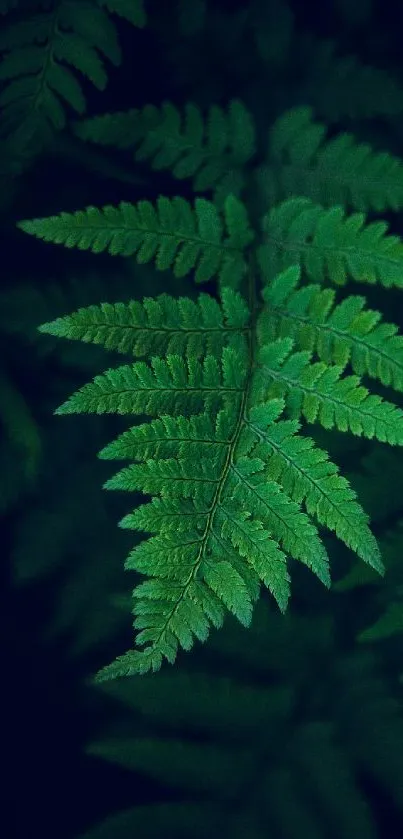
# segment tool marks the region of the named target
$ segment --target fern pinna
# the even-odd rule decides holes
[[[367,308],[363,296],[349,296],[337,302],[334,289],[323,285],[326,280],[341,285],[347,278],[390,286],[402,285],[403,246],[382,221],[367,223],[362,210],[401,206],[403,202],[403,166],[398,160],[355,143],[350,135],[340,135],[326,143],[323,127],[315,123],[308,109],[298,108],[279,118],[272,131],[264,187],[276,200],[264,217],[261,232],[252,228],[246,204],[236,195],[222,192],[217,203],[198,196],[193,205],[179,197],[85,210],[19,223],[19,228],[48,242],[115,255],[136,256],[138,264],[150,262],[181,277],[193,274],[196,282],[218,279],[218,300],[203,292],[196,300],[162,294],[156,299],[90,306],[41,326],[43,333],[98,344],[141,359],[107,370],[70,397],[56,413],[110,413],[151,416],[151,421],[132,426],[100,452],[100,458],[130,461],[106,483],[106,488],[149,494],[153,498],[127,515],[120,525],[149,535],[129,555],[125,567],[149,578],[134,589],[136,647],[99,672],[100,680],[159,669],[164,658],[174,663],[179,647],[190,650],[195,638],[205,642],[211,626],[221,627],[227,609],[248,627],[262,582],[284,612],[289,599],[292,559],[304,564],[328,587],[330,583],[329,559],[317,526],[327,527],[374,569],[384,572],[379,549],[355,492],[329,457],[301,428],[303,421],[396,445],[403,444],[403,412],[361,384],[362,374],[403,391],[403,340],[394,324],[382,323],[380,313]],[[161,147],[162,139],[141,121],[137,132],[145,131],[150,151]],[[348,212],[333,201],[343,201],[359,212]]]

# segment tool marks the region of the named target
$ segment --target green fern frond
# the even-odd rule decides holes
[[[311,362],[312,354],[308,351],[293,352],[293,340],[286,336],[260,348],[258,356],[259,369],[254,385],[257,394],[264,392],[270,397],[284,397],[289,415],[294,418],[304,417],[308,423],[319,422],[326,429],[336,428],[340,431],[349,431],[355,435],[387,442],[392,445],[403,445],[403,411],[375,394],[370,394],[356,375],[342,377],[343,369],[336,365],[328,365],[323,362]]]
[[[264,466],[241,458],[234,467],[227,490],[230,500],[225,508],[224,515],[222,509],[217,515],[217,522],[223,522],[221,537],[216,532],[209,549],[219,562],[227,552],[228,560],[232,563],[231,551],[222,536],[229,535],[233,545],[252,567],[274,595],[282,611],[286,608],[289,592],[289,577],[283,575],[285,559],[273,545],[269,552],[270,536],[280,543],[287,552],[313,570],[325,585],[330,585],[327,555],[315,528],[296,503],[291,501],[274,481],[267,481],[259,472]],[[195,463],[179,454],[179,463],[173,458],[168,458],[157,464],[152,460],[147,460],[143,465],[134,464],[122,470],[105,485],[107,489],[133,491],[141,489],[144,493],[153,494],[160,492],[168,507],[170,502],[177,497],[193,497],[196,505],[193,513],[188,512],[194,519],[201,504],[209,504],[212,483],[217,483],[223,470],[223,464],[217,456],[211,465],[209,452],[206,457],[202,457],[199,476],[192,480]],[[146,573],[149,550],[155,556],[156,544],[162,545],[161,539],[154,539],[152,543],[143,543],[143,549],[136,549],[127,562],[126,567]],[[255,504],[259,522],[250,522],[250,514],[244,512],[244,504]],[[123,526],[133,528],[136,520],[133,516],[123,519]],[[253,548],[254,544],[267,538],[269,543]],[[220,446],[224,455],[229,445],[227,441]],[[264,520],[269,530],[264,532],[260,520]],[[229,495],[232,486],[235,495]],[[160,570],[160,576],[165,576],[164,572]],[[210,578],[213,572],[209,569]]]
[[[73,70],[78,71],[100,90],[104,90],[107,80],[107,75],[103,61],[104,57],[116,65],[120,64],[121,56],[116,29],[106,13],[88,0],[63,0],[49,10],[12,24],[0,34],[0,52],[6,53],[0,64],[0,82],[6,83],[0,94],[0,105],[3,109],[1,133],[5,137],[18,130],[25,135],[26,143],[29,133],[34,134],[39,129],[44,133],[49,130],[64,128],[66,121],[65,105],[82,115],[86,106],[83,89]]]
[[[312,109],[307,107],[297,107],[286,112],[276,120],[271,130],[269,145],[269,163],[259,172],[259,183],[269,205],[277,203],[286,197],[295,196],[306,196],[328,207],[335,205],[348,205],[362,212],[373,210],[381,212],[389,209],[398,210],[403,206],[403,165],[400,160],[387,152],[375,152],[370,145],[363,143],[358,144],[351,133],[340,133],[330,140],[326,139],[326,126],[314,121]]]
[[[319,283],[328,278],[338,285],[344,285],[349,278],[359,282],[371,284],[379,283],[385,287],[403,287],[403,243],[398,236],[387,235],[388,223],[381,221],[367,223],[364,213],[346,214],[341,205],[326,209],[307,198],[290,198],[270,210],[263,220],[264,243],[259,250],[259,261],[264,276],[270,278],[289,265],[297,263],[301,264],[309,279]]]
[[[43,333],[99,345],[145,359],[109,369],[82,387],[57,409],[56,414],[103,413],[153,418],[127,429],[100,452],[101,459],[130,461],[106,482],[105,489],[152,496],[121,520],[121,527],[148,535],[130,553],[125,567],[149,578],[133,591],[136,648],[99,673],[99,679],[158,670],[164,659],[174,662],[179,651],[207,639],[211,626],[220,627],[227,611],[248,627],[263,584],[283,613],[287,609],[294,561],[304,565],[326,586],[330,585],[329,558],[317,526],[328,528],[375,571],[384,573],[379,548],[356,494],[325,451],[300,433],[302,421],[395,445],[403,445],[403,410],[363,387],[360,375],[369,375],[403,392],[403,338],[393,324],[380,323],[380,313],[364,308],[365,299],[352,295],[336,305],[334,291],[319,285],[325,279],[343,285],[347,278],[401,288],[402,244],[382,222],[367,223],[364,211],[403,206],[403,164],[387,153],[377,154],[345,133],[327,141],[324,126],[313,121],[310,108],[297,108],[282,115],[271,131],[266,187],[271,203],[286,194],[289,200],[271,210],[264,220],[264,238],[258,248],[245,205],[227,189],[255,153],[254,127],[243,105],[234,101],[227,111],[212,107],[206,125],[197,106],[188,104],[184,116],[171,104],[89,121],[76,128],[83,138],[134,149],[137,160],[149,160],[154,169],[171,169],[177,178],[192,177],[196,189],[216,189],[213,202],[197,197],[193,206],[181,197],[126,203],[19,222],[20,229],[44,241],[93,252],[136,257],[138,264],[153,263],[161,272],[170,269],[178,279],[193,273],[196,282],[219,280],[219,300],[201,294],[196,301],[162,295],[155,299],[91,306],[42,325]],[[112,12],[127,8],[124,2],[98,0]],[[313,283],[298,287],[302,267]],[[346,216],[341,205],[349,204],[361,211]],[[258,280],[263,279],[263,302],[257,300]],[[349,363],[354,375],[343,375]]]
[[[218,211],[212,202],[202,198],[196,198],[194,208],[185,200],[179,197],[171,199],[163,197],[158,198],[156,209],[150,201],[140,201],[136,205],[125,202],[120,203],[118,207],[107,206],[100,210],[92,206],[72,214],[65,213],[47,218],[18,222],[19,228],[45,241],[100,253],[106,250],[113,255],[129,256],[136,254],[137,261],[142,264],[155,260],[156,267],[162,271],[171,267],[176,277],[182,277],[195,269],[195,282],[205,282],[217,276],[223,286],[238,286],[246,270],[245,251],[255,237],[249,225],[244,205],[233,196],[228,196],[222,212]]]
[[[333,529],[342,540],[379,570],[378,551],[365,523],[366,518],[355,499],[355,495],[346,480],[337,474],[337,470],[325,452],[315,447],[311,438],[296,436],[300,426],[294,421],[279,420],[282,402],[273,401],[251,411],[247,427],[242,432],[239,442],[239,461],[235,474],[243,476],[243,502],[248,509],[253,497],[253,509],[260,509],[270,495],[270,505],[282,504],[282,497],[275,498],[278,491],[273,485],[273,479],[283,486],[285,493],[299,503],[304,503],[310,515],[314,515],[320,523]],[[104,459],[149,460],[154,457],[197,459],[197,455],[215,462],[228,444],[231,430],[230,415],[222,410],[216,417],[215,423],[204,415],[189,418],[164,416],[159,420],[132,427],[103,449],[99,456]],[[163,497],[136,509],[122,520],[121,526],[154,533],[171,527],[176,531],[192,526],[196,532],[203,528],[202,505],[189,500],[184,507],[179,506],[178,499]],[[298,532],[303,541],[300,549],[306,556],[320,556],[319,548],[307,550],[302,527]],[[118,473],[119,488],[127,488],[133,472],[129,470]],[[240,493],[236,481],[231,485],[235,498]],[[262,464],[268,460],[267,475],[262,469]],[[291,555],[300,550],[294,545]],[[254,454],[250,463],[245,457]],[[148,568],[144,562],[143,573]],[[160,573],[164,573],[164,561]],[[357,540],[357,527],[360,535]]]
[[[107,114],[79,122],[74,127],[75,133],[83,140],[103,145],[134,149],[135,160],[139,162],[149,161],[153,170],[160,171],[168,168],[177,179],[193,178],[193,190],[198,192],[220,188],[220,195],[225,191],[227,184],[235,184],[234,177],[238,178],[238,194],[242,185],[242,169],[255,155],[255,130],[251,116],[241,101],[233,100],[226,110],[214,105],[209,110],[205,119],[197,104],[186,103],[183,115],[172,103],[166,102],[159,108],[149,105],[140,110],[133,109],[126,112]]]
[[[214,458],[200,446],[197,457],[187,447],[175,451],[175,434],[180,446],[184,444],[180,434],[199,434],[198,423],[175,423],[174,418],[154,425],[148,436],[161,435],[158,460],[150,459],[126,467],[106,483],[106,488],[160,495],[164,508],[160,523],[166,525],[157,535],[137,546],[129,556],[127,567],[154,578],[155,582],[141,585],[135,591],[135,627],[139,632],[136,643],[148,645],[142,655],[135,651],[103,673],[101,679],[118,672],[143,672],[160,667],[163,657],[173,662],[179,645],[190,650],[194,637],[206,640],[210,622],[218,626],[222,619],[222,605],[234,613],[241,622],[248,626],[261,579],[284,611],[289,595],[289,578],[285,550],[308,566],[327,586],[330,582],[326,552],[311,521],[297,506],[304,499],[309,512],[324,520],[352,547],[378,570],[382,568],[376,543],[367,527],[366,519],[346,482],[338,478],[336,469],[330,462],[324,471],[325,454],[316,449],[316,475],[311,441],[301,438],[302,450],[292,444],[298,424],[274,423],[272,435],[266,426],[281,413],[282,403],[277,400],[252,408],[242,422],[247,364],[240,354],[228,348],[223,355],[222,388],[219,383],[220,376],[215,359],[210,384],[218,396],[225,396],[229,406],[219,411],[210,443],[217,445]],[[144,363],[134,383],[126,382],[131,394],[123,412],[138,413],[155,413],[160,409],[162,392],[155,393],[161,382],[166,391],[169,368],[173,371],[172,379],[181,370],[180,389],[168,407],[177,414],[189,404],[192,388],[184,395],[183,362],[179,359],[153,361],[154,375]],[[122,380],[120,371],[112,371],[83,388],[58,412],[122,410]],[[104,397],[114,372],[116,388],[114,405]],[[142,444],[147,430],[134,431],[134,437],[143,435],[135,460],[149,452]],[[143,510],[141,529],[156,530],[155,506],[150,528]],[[178,528],[178,502],[180,498],[190,502],[182,512],[182,525]],[[197,382],[204,383],[202,368],[193,364]],[[138,527],[134,513],[122,526]],[[151,397],[149,402],[144,397],[144,380]],[[138,364],[126,369],[128,375],[138,371]],[[247,508],[254,509],[253,518]]]
[[[299,421],[279,419],[285,405],[292,416],[365,435],[403,443],[403,416],[399,409],[366,392],[355,375],[341,379],[341,368],[311,363],[309,352],[292,352],[292,340],[287,338],[259,346],[261,312],[257,324],[258,345],[256,354],[250,355],[247,308],[239,294],[228,288],[222,291],[222,320],[233,312],[234,329],[220,355],[155,357],[107,371],[72,395],[56,413],[112,413],[155,416],[152,422],[131,428],[100,452],[103,459],[128,458],[134,461],[106,482],[105,488],[150,494],[154,500],[124,518],[121,526],[154,534],[132,550],[125,567],[152,578],[134,590],[137,645],[146,645],[143,651],[134,650],[101,673],[101,677],[159,669],[164,658],[174,662],[179,647],[190,650],[195,638],[206,640],[210,625],[219,626],[227,609],[247,626],[262,582],[284,611],[291,593],[287,556],[304,564],[326,585],[330,584],[328,556],[311,517],[331,529],[366,562],[382,573],[379,549],[353,491],[323,450],[317,449],[311,439],[299,436]],[[88,332],[88,311],[41,327],[44,332],[109,343],[108,333]],[[155,318],[165,317],[162,306],[154,311]],[[112,344],[119,345],[122,337],[113,333]],[[138,306],[137,318],[147,310]],[[175,314],[182,322],[179,305]]]
[[[260,343],[266,343],[281,337],[292,337],[300,349],[316,353],[320,360],[326,364],[337,364],[342,370],[350,363],[355,374],[362,376],[366,375],[378,380],[385,386],[390,386],[399,391],[403,391],[403,336],[398,334],[398,327],[392,323],[382,322],[380,313],[365,307],[365,297],[352,295],[335,305],[335,290],[312,284],[299,287],[301,274],[299,266],[292,266],[276,276],[261,292],[267,304],[262,313],[259,323]]]
[[[248,325],[249,311],[241,295],[237,293],[231,294],[228,289],[223,289],[222,307],[208,294],[199,294],[197,302],[187,298],[174,298],[164,293],[156,298],[144,298],[143,303],[133,300],[126,303],[105,303],[84,308],[40,327],[40,332],[52,335],[104,346],[108,349],[137,356],[167,355],[190,356],[198,360],[204,353],[218,357],[233,334],[238,334]]]

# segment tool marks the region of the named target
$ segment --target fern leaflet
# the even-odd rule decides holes
[[[205,282],[218,275],[222,285],[238,286],[246,270],[245,251],[255,236],[249,226],[244,205],[232,195],[226,199],[222,214],[217,210],[213,203],[202,198],[196,198],[194,210],[188,202],[178,196],[172,199],[160,197],[155,208],[151,202],[141,201],[136,205],[123,202],[117,207],[107,206],[100,210],[92,206],[72,214],[64,213],[50,218],[19,222],[18,227],[48,242],[54,242],[70,248],[74,247],[99,253],[106,250],[113,255],[129,256],[136,254],[137,261],[142,264],[155,260],[156,267],[160,270],[173,269],[175,276],[182,277],[195,268],[195,282]]]
[[[359,282],[374,284],[378,282],[387,288],[403,286],[403,242],[396,236],[386,235],[389,226],[383,220],[365,224],[365,215],[361,213],[347,215],[340,205],[326,209],[307,198],[289,198],[273,208],[263,220],[265,243],[259,250],[259,257],[262,270],[266,277],[271,277],[287,266],[300,262],[310,280],[320,282],[328,278],[335,284],[344,285],[349,278]]]
[[[75,132],[81,139],[104,145],[134,149],[135,160],[139,162],[150,161],[153,170],[170,169],[177,179],[193,178],[193,190],[197,192],[215,189],[224,195],[230,185],[232,193],[236,182],[239,193],[243,184],[242,169],[255,155],[255,133],[253,121],[245,106],[237,100],[233,100],[226,111],[217,106],[210,107],[205,121],[199,108],[194,103],[186,103],[183,116],[173,104],[166,102],[159,108],[149,105],[140,110],[134,109],[124,112],[108,114],[81,121],[75,125]]]
[[[156,298],[145,298],[142,304],[134,299],[126,303],[105,303],[82,308],[51,323],[52,336],[67,337],[103,346],[108,349],[137,356],[166,355],[188,355],[198,359],[204,354],[217,356],[234,335],[246,328],[249,318],[249,311],[240,293],[231,294],[225,287],[222,293],[222,308],[209,294],[199,294],[197,302],[187,298],[175,298],[165,293]],[[46,333],[47,325],[40,327],[40,331]]]
[[[275,277],[273,281],[264,288],[263,295],[267,304],[259,322],[260,340],[266,342],[276,338],[288,336],[294,338],[301,349],[315,351],[321,361],[327,364],[333,363],[343,369],[350,363],[354,372],[359,376],[367,375],[399,391],[403,391],[403,336],[398,334],[398,327],[394,324],[381,321],[381,314],[375,310],[365,308],[365,297],[352,295],[335,306],[335,291],[316,284],[300,286],[301,273],[298,266],[292,266]]]

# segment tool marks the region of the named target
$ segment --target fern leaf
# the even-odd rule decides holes
[[[123,490],[131,492],[140,490],[145,494],[155,495],[159,493],[163,496],[194,498],[198,504],[211,502],[214,489],[218,482],[223,468],[226,449],[225,447],[221,457],[217,457],[213,462],[210,458],[200,460],[198,475],[195,476],[194,460],[189,457],[183,457],[178,460],[174,458],[165,458],[158,460],[149,459],[144,462],[125,467],[105,484],[105,488]]]
[[[163,294],[156,298],[144,298],[143,303],[134,300],[124,303],[93,305],[39,327],[42,333],[102,345],[107,349],[138,356],[166,355],[191,356],[197,359],[204,354],[220,357],[223,347],[230,341],[232,334],[239,334],[248,324],[249,312],[241,295],[237,293],[230,294],[228,289],[223,289],[223,312],[219,305],[210,295],[200,294],[196,303],[188,298],[176,298]]]
[[[385,287],[403,287],[403,244],[399,237],[387,235],[388,226],[386,222],[378,221],[367,224],[364,213],[346,214],[341,206],[326,209],[305,197],[288,199],[272,209],[263,221],[265,243],[259,250],[259,260],[264,276],[271,277],[280,270],[298,262],[304,269],[310,279],[318,283],[327,278],[338,285],[345,285],[348,279],[371,284],[379,283]]]
[[[139,458],[147,460],[157,456],[168,458],[188,455],[191,459],[197,456],[201,451],[214,461],[218,457],[228,438],[233,422],[229,411],[221,410],[214,418],[204,413],[187,418],[182,416],[176,417],[165,415],[158,419],[140,425],[136,425],[124,432],[112,442],[102,449],[99,455],[102,459],[124,459],[135,460]]]
[[[302,416],[310,423],[319,422],[326,429],[336,428],[340,431],[350,431],[356,435],[387,442],[392,445],[403,445],[403,411],[375,394],[369,394],[356,375],[342,377],[342,368],[336,365],[328,366],[322,362],[311,363],[311,353],[307,351],[292,352],[293,343],[291,338],[282,338],[261,348],[259,352],[259,362],[262,367],[254,384],[258,391],[265,389],[270,397],[284,396],[289,415],[295,418]],[[268,388],[268,380],[273,383]]]
[[[243,168],[255,155],[255,133],[252,118],[242,102],[233,99],[225,112],[220,106],[211,106],[205,119],[197,105],[186,103],[183,116],[173,104],[166,102],[159,108],[149,105],[140,110],[132,109],[126,112],[107,114],[79,122],[74,126],[75,133],[83,140],[103,145],[133,149],[136,162],[150,161],[152,169],[157,171],[169,169],[177,179],[193,178],[193,190],[198,192],[220,188],[221,194],[225,188],[226,182],[233,183],[234,172],[241,174]],[[243,182],[241,178],[238,194]]]
[[[268,305],[263,310],[259,323],[260,343],[269,342],[281,337],[292,337],[300,349],[316,352],[320,360],[327,364],[335,364],[344,370],[348,363],[359,377],[366,375],[380,381],[383,385],[392,387],[399,391],[403,391],[403,336],[398,334],[398,328],[395,324],[382,322],[380,313],[365,307],[365,298],[361,296],[350,296],[335,306],[335,292],[315,284],[299,287],[301,274],[299,266],[292,266],[278,275],[262,292],[264,299]]]
[[[47,218],[18,222],[19,228],[45,241],[100,253],[106,250],[113,255],[129,256],[136,254],[137,261],[142,264],[155,260],[156,267],[160,270],[172,269],[176,277],[182,277],[195,269],[195,282],[205,282],[217,276],[223,286],[238,286],[246,270],[244,252],[255,236],[250,228],[243,204],[232,195],[226,199],[223,212],[219,213],[213,203],[202,198],[196,199],[194,210],[185,199],[177,197],[171,199],[160,197],[155,208],[151,202],[141,201],[136,205],[123,202],[117,207],[107,206],[100,210],[92,206],[72,214],[65,213]]]
[[[213,528],[210,550],[214,565],[221,565],[223,548],[229,553],[231,544],[246,561],[276,600],[279,607],[283,613],[286,609],[290,593],[290,579],[287,567],[287,558],[285,553],[279,549],[278,543],[273,539],[271,534],[264,526],[260,520],[252,519],[252,514],[230,501],[220,506],[216,520],[221,532],[217,533]],[[211,573],[205,579],[208,584]]]
[[[242,511],[252,509],[259,519],[266,522],[269,531],[289,555],[306,565],[317,575],[324,585],[330,586],[329,561],[323,544],[318,535],[317,529],[305,514],[300,510],[299,505],[290,500],[276,483],[267,477],[265,461],[258,458],[239,457],[233,468],[229,483],[233,497],[241,506]],[[287,602],[283,599],[284,608]]]
[[[352,134],[342,133],[327,141],[325,125],[313,121],[311,108],[297,107],[286,112],[273,124],[270,137],[268,166],[258,171],[259,185],[269,205],[277,203],[287,196],[307,196],[327,207],[335,205],[349,205],[362,212],[373,210],[381,212],[389,209],[398,210],[403,206],[403,163],[387,152],[375,152],[370,145],[356,142]]]
[[[144,361],[108,370],[105,374],[97,376],[73,395],[57,410],[57,414],[78,413],[98,413],[141,414],[158,415],[167,411],[190,413],[198,412],[206,408],[210,410],[221,408],[223,400],[235,397],[242,392],[242,382],[247,373],[245,369],[245,359],[227,346],[223,352],[221,365],[213,356],[208,356],[201,362],[191,359],[184,360],[178,356],[168,356],[166,360],[154,357],[149,367]],[[243,372],[241,377],[235,375],[235,366],[241,361],[244,365]]]

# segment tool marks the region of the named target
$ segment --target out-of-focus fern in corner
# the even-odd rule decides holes
[[[50,137],[53,131],[65,128],[67,108],[81,115],[86,111],[86,98],[78,73],[100,90],[105,88],[108,78],[104,59],[116,66],[120,64],[121,54],[117,30],[110,14],[119,14],[136,26],[142,27],[145,23],[145,14],[142,0],[54,0],[49,4],[38,1],[36,10],[34,5],[29,14],[17,13],[0,34],[0,81],[1,137],[8,140],[15,152],[32,154],[33,148],[40,148]]]

